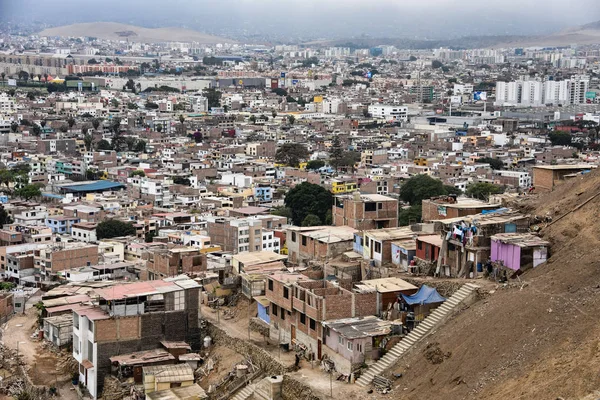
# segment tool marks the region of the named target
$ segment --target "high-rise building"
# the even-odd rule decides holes
[[[586,93],[589,89],[590,77],[586,75],[574,75],[570,80],[571,87],[570,90],[570,100],[571,104],[586,104]]]
[[[570,81],[566,80],[561,81],[546,81],[544,84],[544,104],[561,105],[567,105],[571,103],[570,94]]]
[[[543,83],[538,81],[525,81],[522,83],[521,98],[520,104],[524,106],[539,106],[543,105],[543,94],[544,92]]]

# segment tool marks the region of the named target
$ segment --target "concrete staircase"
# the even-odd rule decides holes
[[[255,386],[254,384],[250,384],[245,387],[241,390],[234,396],[233,396],[232,400],[247,400],[252,398],[255,390]]]
[[[473,296],[478,286],[471,283],[464,285],[438,308],[437,308],[428,316],[412,331],[389,351],[378,361],[364,372],[356,382],[360,386],[365,387],[370,384],[375,376],[383,373],[392,366],[415,344],[427,336],[438,326],[442,324],[459,305]]]

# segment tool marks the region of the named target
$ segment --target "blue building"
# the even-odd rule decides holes
[[[258,186],[254,188],[254,195],[256,200],[260,202],[268,202],[272,201],[273,197],[273,188],[270,186]]]
[[[65,234],[71,234],[71,229],[73,224],[80,222],[79,218],[60,216],[56,216],[54,217],[50,217],[45,220],[45,225],[51,229],[52,233]]]

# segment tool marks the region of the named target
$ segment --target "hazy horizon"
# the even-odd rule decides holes
[[[27,0],[0,0],[0,18],[5,21],[23,22],[37,21],[51,27],[82,22],[117,22],[150,27],[180,26],[211,34],[238,37],[260,36],[278,38],[282,37],[303,38],[346,38],[362,36],[429,39],[452,38],[474,35],[522,35],[543,34],[600,20],[600,8],[595,0],[573,0],[566,6],[563,0],[535,0],[526,2],[514,0],[493,0],[486,2],[471,0],[427,0],[413,1],[381,0],[375,3],[353,0],[287,0],[283,1],[265,0],[171,0],[167,3],[153,0],[107,0],[101,3],[90,0],[58,0],[50,2]],[[566,10],[570,16],[580,16],[584,19],[564,18]]]

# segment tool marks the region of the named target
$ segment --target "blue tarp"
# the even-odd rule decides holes
[[[419,304],[419,305],[435,303],[444,302],[446,299],[439,294],[435,288],[430,287],[424,284],[418,291],[417,293],[408,296],[403,294],[401,295],[403,299],[406,303],[410,305]]]

